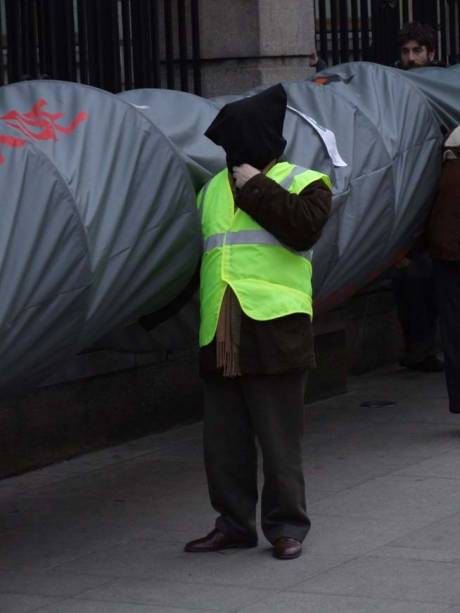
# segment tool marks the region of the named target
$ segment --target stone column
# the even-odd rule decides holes
[[[225,0],[200,0],[200,22],[203,95],[209,97],[226,94],[237,94],[259,85],[270,85],[283,80],[293,80],[305,78],[311,73],[306,56],[314,47],[314,13],[313,0]]]

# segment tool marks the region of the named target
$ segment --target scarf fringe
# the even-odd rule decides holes
[[[237,300],[229,286],[225,293],[219,318],[216,335],[216,348],[217,368],[222,368],[223,377],[234,377],[241,376],[241,372],[239,358],[240,332],[241,322],[241,310]]]

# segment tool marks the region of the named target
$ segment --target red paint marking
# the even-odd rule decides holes
[[[42,110],[47,104],[46,99],[40,99],[35,103],[30,111],[23,113],[16,110],[11,110],[0,117],[0,121],[4,121],[6,125],[13,129],[18,131],[29,140],[42,141],[58,141],[58,134],[72,134],[79,124],[88,119],[89,115],[85,112],[80,112],[72,119],[68,125],[61,125],[57,122],[65,117],[62,112],[52,113]],[[0,134],[0,145],[11,147],[23,146],[27,141],[22,139]],[[0,152],[0,165],[4,163],[5,158]]]
[[[23,139],[22,139],[7,135],[0,135],[0,145],[3,144],[7,146],[15,148],[24,146],[27,142]],[[0,152],[0,164],[3,164],[5,160],[4,156]]]

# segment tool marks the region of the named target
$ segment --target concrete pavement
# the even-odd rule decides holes
[[[0,613],[177,613],[194,611],[235,611],[251,613],[460,613],[460,416],[448,415],[443,375],[414,373],[393,368],[350,380],[350,393],[306,407],[305,470],[312,528],[300,559],[292,561],[275,561],[263,536],[257,549],[197,555],[182,553],[183,542],[211,530],[214,515],[208,502],[201,452],[201,424],[194,424],[84,456],[0,482]]]

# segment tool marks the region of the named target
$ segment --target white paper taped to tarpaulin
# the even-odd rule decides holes
[[[454,90],[460,95],[459,71],[451,69],[432,69],[436,81],[445,81],[447,119],[433,108],[433,95],[427,95],[428,85],[414,86],[416,78],[408,80],[406,72],[369,63],[348,63],[322,72],[322,86],[312,80],[283,83],[288,95],[288,108],[283,132],[288,142],[284,156],[293,163],[327,173],[331,177],[334,194],[332,212],[321,238],[315,246],[313,260],[313,278],[315,301],[317,310],[330,308],[339,304],[390,265],[411,245],[421,228],[438,180],[441,162],[442,124],[449,128],[455,120],[451,110]],[[181,92],[170,92],[169,104],[174,107],[174,114],[163,114],[160,100],[154,90],[143,90],[142,95],[128,92],[129,96],[146,106],[144,112],[149,115],[155,107],[155,122],[166,135],[175,140],[174,115],[181,117],[181,124],[189,142],[200,141],[200,160],[210,159],[214,145],[201,136],[207,125],[196,125],[188,111],[195,98]],[[159,325],[152,335],[165,349],[176,349],[187,340],[190,345],[196,341],[198,321],[198,301],[197,297],[173,318]],[[260,87],[241,96],[222,96],[212,101],[219,106],[261,90]],[[333,134],[337,156],[324,140],[324,130]],[[441,87],[434,105],[442,107]],[[222,149],[220,155],[221,168],[226,162]],[[425,70],[413,71],[422,77]]]
[[[2,393],[23,389],[30,383],[43,381],[58,365],[111,330],[145,313],[161,308],[182,291],[195,270],[201,247],[198,216],[195,205],[195,192],[186,168],[169,141],[143,114],[119,98],[102,90],[78,84],[41,80],[13,84],[0,88],[0,184],[2,219],[0,226],[0,389]]]

